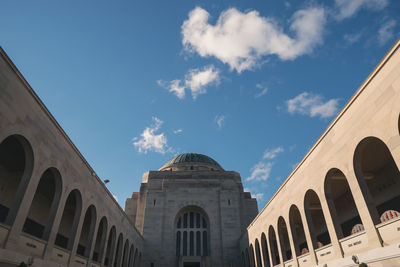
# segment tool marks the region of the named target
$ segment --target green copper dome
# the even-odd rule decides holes
[[[185,165],[189,166],[192,162],[194,164],[191,164],[197,166],[201,165],[204,165],[209,167],[211,170],[213,165],[214,166],[216,170],[222,170],[222,167],[213,159],[207,156],[202,154],[192,153],[185,153],[176,156],[171,159],[162,166],[160,170],[161,170],[174,166],[181,166]]]

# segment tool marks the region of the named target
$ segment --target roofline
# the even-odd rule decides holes
[[[121,211],[131,224],[139,236],[144,240],[143,236],[139,233],[134,224],[126,214],[119,204],[115,199],[111,193],[102,181],[97,175],[93,168],[90,165],[69,137],[59,124],[54,117],[41,100],[29,84],[1,46],[0,47],[0,55],[4,58],[6,62],[17,75],[22,82],[25,86],[24,86],[31,95],[36,101],[50,120],[59,131],[64,138],[67,142],[77,154],[84,163],[92,175],[99,183]]]
[[[364,90],[371,81],[383,67],[400,46],[400,37],[397,40],[381,61],[377,65],[364,81],[359,88],[353,95],[347,103],[336,116],[327,128],[310,149],[303,158],[273,195],[267,203],[263,208],[257,215],[247,228],[248,229],[256,222],[259,217],[278,194],[306,160],[322,141],[325,137],[331,130],[339,120],[350,107],[353,103]]]

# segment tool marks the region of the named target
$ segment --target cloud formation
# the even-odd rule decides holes
[[[266,181],[269,177],[272,169],[273,163],[269,162],[258,162],[256,165],[251,168],[251,174],[247,179],[246,177],[246,181],[253,181],[251,180],[258,181]]]
[[[176,134],[184,132],[183,131],[183,129],[176,129],[178,130],[174,130],[173,133]]]
[[[392,19],[384,23],[380,28],[378,32],[378,41],[381,46],[385,44],[390,40],[394,38],[394,29],[396,25],[397,24],[395,20]]]
[[[185,91],[186,89],[190,90],[192,95],[193,99],[197,99],[198,95],[206,93],[206,87],[212,84],[218,84],[220,79],[220,71],[212,65],[201,68],[193,69],[189,70],[185,77],[184,82],[178,79],[168,82],[160,80],[157,81],[158,85],[159,85],[167,89],[174,94],[180,99],[183,99],[185,96]]]
[[[257,84],[256,87],[258,89],[260,89],[260,92],[259,92],[253,96],[256,98],[258,98],[264,95],[268,92],[268,88],[267,87],[262,85],[263,84]]]
[[[336,17],[338,20],[342,20],[350,17],[356,14],[359,10],[363,8],[371,10],[380,10],[384,8],[389,4],[389,0],[335,0],[335,5],[337,9],[337,12]]]
[[[141,139],[137,137],[133,138],[133,145],[137,148],[139,153],[143,153],[145,154],[149,151],[151,151],[163,154],[168,151],[171,151],[167,144],[167,139],[164,133],[156,134],[156,132],[160,130],[163,121],[156,117],[153,117],[153,125],[145,128],[141,135]]]
[[[276,55],[282,60],[292,60],[300,56],[311,52],[316,45],[322,43],[322,38],[323,30],[326,19],[326,13],[323,8],[315,7],[296,11],[291,18],[291,24],[289,28],[292,33],[292,37],[285,33],[282,28],[275,22],[273,18],[263,17],[256,11],[242,12],[234,8],[227,9],[221,13],[215,25],[209,23],[210,14],[204,9],[197,7],[189,13],[189,18],[182,24],[182,41],[185,51],[196,52],[202,57],[207,57],[212,56],[229,65],[231,70],[235,70],[239,73],[245,70],[251,69],[258,65],[263,56],[272,55]]]
[[[321,118],[326,118],[334,116],[338,110],[338,105],[339,99],[333,99],[323,102],[323,98],[319,95],[314,95],[307,92],[303,92],[297,96],[292,99],[286,101],[287,107],[289,113],[293,114],[297,113],[310,116],[310,117],[314,117],[318,116]]]
[[[217,125],[218,128],[221,129],[225,120],[226,117],[223,115],[218,115],[214,118],[216,119],[214,120]]]
[[[278,154],[284,152],[284,151],[283,147],[278,147],[276,148],[267,150],[264,152],[263,159],[274,159],[277,155]]]

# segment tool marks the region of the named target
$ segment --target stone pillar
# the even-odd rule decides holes
[[[80,214],[78,223],[74,232],[74,233],[70,235],[73,236],[73,241],[72,246],[70,251],[71,251],[69,262],[69,265],[73,265],[73,263],[75,259],[77,248],[78,246],[81,233],[85,215],[85,209],[82,208]],[[74,219],[75,221],[75,218]]]
[[[93,254],[95,247],[97,236],[98,231],[100,222],[98,224],[97,222],[97,218],[93,218],[93,217],[90,219],[94,220],[94,223],[91,223],[91,232],[93,233],[89,233],[89,236],[91,236],[88,243],[87,250],[88,252],[85,251],[85,255],[86,253],[88,258],[87,266],[90,266],[90,264],[92,261]]]
[[[379,223],[379,217],[374,203],[367,187],[364,180],[360,179],[360,185],[357,178],[353,171],[344,170],[347,172],[345,175],[348,179],[349,186],[355,202],[358,211],[365,230],[367,235],[368,241],[368,246],[371,248],[381,247],[382,243],[381,239],[375,226],[375,224]]]
[[[276,240],[277,244],[278,254],[280,259],[280,263],[283,267],[284,265],[284,261],[282,253],[282,248],[280,242],[280,238],[281,240],[280,235],[279,226],[278,224],[277,231],[275,233]]]
[[[105,263],[104,262],[107,255],[106,256],[108,246],[108,242],[111,230],[111,227],[110,230],[105,232],[105,240],[103,245],[101,246],[104,248],[100,249],[104,252],[100,253],[99,257],[99,261],[103,267]],[[110,246],[112,245],[111,243]]]
[[[289,241],[292,254],[292,257],[294,265],[296,267],[298,266],[298,262],[297,257],[298,246],[295,246],[294,238],[292,234],[293,233],[292,229],[292,225],[290,219],[290,214],[288,220],[285,220],[289,223],[286,223],[287,227],[287,230]],[[295,233],[296,233],[295,228],[293,228]]]
[[[299,210],[301,217],[304,231],[310,256],[312,265],[317,265],[317,260],[314,248],[314,245],[315,237],[312,237],[310,232],[308,220],[306,216],[305,212],[303,209],[299,209]]]
[[[19,243],[18,245],[19,238],[21,233],[32,202],[40,179],[43,172],[39,171],[40,167],[38,166],[33,169],[32,175],[29,180],[29,177],[23,177],[23,180],[27,179],[26,181],[22,181],[18,189],[15,199],[17,199],[13,202],[17,204],[10,209],[10,213],[7,217],[8,222],[6,223],[11,225],[11,227],[4,246],[5,248],[18,251]],[[18,202],[21,205],[17,206]],[[14,221],[11,220],[15,217]]]
[[[104,223],[103,225],[103,229],[100,243],[99,254],[98,262],[101,263],[103,263],[104,256],[106,252],[106,248],[108,240],[107,226],[104,226]]]
[[[331,216],[325,196],[320,197],[319,195],[321,205],[323,214],[330,238],[332,247],[336,258],[342,258],[343,256],[343,252],[341,248],[335,228],[334,223]]]
[[[46,246],[44,255],[44,259],[50,259],[51,257],[55,242],[61,220],[68,195],[63,193],[59,202],[58,208],[54,219],[53,224],[50,230],[49,235],[48,241]]]

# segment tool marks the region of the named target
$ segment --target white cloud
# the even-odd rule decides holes
[[[178,80],[173,80],[169,82],[167,82],[160,80],[157,81],[157,84],[167,89],[174,94],[180,99],[183,99],[185,96],[185,87],[181,85],[181,81],[177,79]]]
[[[262,85],[263,84],[257,84],[256,87],[257,88],[261,90],[261,91],[254,95],[256,96],[253,97],[258,98],[264,95],[268,92],[268,88],[267,87]]]
[[[178,79],[168,82],[160,80],[157,81],[158,85],[159,85],[167,89],[171,92],[175,94],[179,99],[183,99],[185,96],[185,89],[190,89],[193,99],[196,99],[198,95],[206,93],[206,86],[213,84],[218,84],[220,79],[220,71],[213,66],[215,65],[210,65],[200,69],[192,69],[188,71],[183,82]]]
[[[383,24],[380,28],[378,32],[378,41],[380,45],[382,45],[386,44],[386,42],[394,38],[394,29],[396,25],[396,21],[392,19]]]
[[[173,133],[176,134],[184,132],[183,131],[183,129],[176,129],[178,130],[174,130]]]
[[[337,11],[336,17],[338,20],[342,20],[350,17],[357,13],[359,10],[363,8],[371,10],[380,10],[384,8],[388,5],[389,1],[387,0],[335,0],[335,5],[338,10]]]
[[[273,163],[269,162],[258,162],[251,170],[251,174],[247,179],[246,177],[246,181],[253,181],[251,180],[258,181],[265,181],[269,178],[271,170],[272,170]]]
[[[214,118],[216,119],[214,120],[217,125],[219,129],[221,129],[225,120],[226,117],[223,115],[218,115]]]
[[[221,13],[215,25],[212,25],[208,22],[210,15],[207,11],[198,6],[189,13],[189,18],[182,24],[182,42],[186,51],[196,52],[203,57],[213,56],[230,66],[231,70],[235,69],[239,73],[245,70],[251,69],[260,64],[261,57],[269,55],[276,55],[282,60],[292,60],[304,54],[310,53],[316,45],[322,43],[322,38],[323,30],[326,19],[326,14],[324,9],[319,7],[314,7],[297,11],[293,15],[291,20],[290,31],[293,32],[293,38],[284,33],[282,28],[275,22],[273,18],[263,17],[256,11],[250,11],[246,13],[241,12],[235,8],[231,8],[226,10]]]
[[[142,134],[141,133],[141,138],[135,137],[133,140],[133,145],[138,149],[139,153],[147,153],[148,151],[152,151],[163,154],[168,151],[168,152],[172,150],[167,146],[167,139],[164,133],[156,134],[156,132],[160,129],[163,122],[156,117],[152,117],[154,123],[151,127],[146,127]]]
[[[217,84],[219,81],[219,70],[217,69],[212,65],[208,66],[207,66],[202,69],[191,69],[185,77],[185,84],[187,88],[191,90],[192,95],[193,99],[196,99],[198,95],[206,93],[206,89],[205,87],[210,84],[215,83]]]
[[[314,95],[308,92],[304,92],[292,99],[286,101],[288,112],[292,114],[298,113],[312,117],[318,116],[322,118],[326,118],[334,116],[338,110],[338,105],[339,99],[333,99],[323,102],[322,97],[318,95]]]
[[[277,155],[278,154],[284,152],[284,149],[282,147],[278,147],[273,149],[267,150],[265,151],[263,157],[263,159],[274,159]]]

